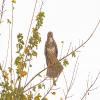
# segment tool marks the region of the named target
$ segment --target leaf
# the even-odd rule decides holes
[[[63,100],[62,96],[61,98],[60,96],[60,100]]]
[[[42,85],[40,84],[38,84],[38,89],[41,89],[42,87]]]
[[[9,72],[11,73],[12,72],[12,68],[10,67],[8,67]]]
[[[42,86],[45,90],[45,85],[43,84],[42,85]]]
[[[11,24],[11,23],[10,19],[7,19],[7,23]]]
[[[27,46],[24,50],[24,53],[27,54],[29,53],[29,48]]]
[[[72,53],[72,57],[76,57],[76,54],[74,50]]]
[[[21,77],[23,77],[27,75],[27,72],[25,71],[21,71],[20,74]]]
[[[67,59],[64,59],[63,64],[64,66],[69,65],[69,63]]]
[[[33,89],[34,93],[36,90],[36,86],[34,86]]]
[[[37,52],[33,50],[32,53],[32,55],[37,57]]]
[[[41,96],[39,92],[38,95],[34,97],[34,100],[40,100]]]
[[[16,3],[16,0],[12,0],[12,3]]]
[[[52,95],[56,95],[56,92],[52,92],[51,91]]]

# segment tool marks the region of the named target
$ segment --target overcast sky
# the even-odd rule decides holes
[[[44,0],[43,9],[42,9],[45,13],[45,17],[43,26],[40,30],[42,39],[42,41],[40,44],[38,49],[39,53],[39,57],[36,58],[38,59],[34,59],[33,65],[38,67],[34,67],[30,72],[36,74],[41,68],[42,70],[45,63],[44,50],[44,45],[46,40],[46,36],[48,31],[52,31],[54,34],[54,38],[56,41],[58,46],[59,54],[58,58],[60,57],[61,45],[61,41],[65,41],[64,42],[62,57],[66,55],[70,42],[72,42],[72,46],[73,48],[79,46],[79,40],[81,44],[81,42],[86,40],[90,35],[94,29],[96,25],[100,19],[100,0]],[[92,80],[93,81],[100,70],[100,44],[99,46],[100,40],[100,24],[99,26],[95,32],[94,36],[90,39],[86,45],[80,49],[80,53],[77,53],[77,57],[79,54],[79,58],[78,62],[79,62],[78,72],[75,83],[72,90],[70,95],[74,95],[68,100],[80,100],[86,88],[86,81],[88,78],[89,73],[90,75],[90,84]],[[35,0],[16,0],[16,4],[13,6],[15,7],[14,14],[14,20],[13,41],[13,57],[15,57],[14,53],[16,49],[16,44],[15,46],[16,41],[16,37],[17,33],[21,32],[22,33],[26,36],[28,31],[30,20],[32,15],[33,9],[35,2]],[[6,21],[0,25],[0,34],[1,32],[0,39],[0,63],[4,60],[6,55],[5,52],[7,48],[8,34],[8,25],[5,25]],[[70,80],[75,63],[76,59],[77,58],[73,58],[69,57],[68,59],[70,64],[64,69],[64,73],[67,78],[67,80]],[[60,96],[63,95],[63,91],[61,91],[65,88],[61,85],[64,84],[63,73],[62,73],[58,81],[58,87],[62,87],[62,88],[57,95],[58,96],[48,96],[52,99],[49,100],[59,100]],[[87,99],[88,100],[99,100],[100,98],[100,87],[98,89],[91,92],[90,93]],[[4,17],[3,16],[4,20],[9,18],[10,20],[11,12],[10,14],[11,4],[7,2],[7,0],[6,1],[6,11]],[[37,7],[36,12],[39,11],[40,6],[41,4],[41,0],[38,0],[38,4]],[[94,88],[100,86],[100,80],[99,78],[98,81],[95,85]]]

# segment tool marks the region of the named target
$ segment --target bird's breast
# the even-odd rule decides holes
[[[47,51],[53,54],[55,53],[55,47],[51,47],[47,48]]]

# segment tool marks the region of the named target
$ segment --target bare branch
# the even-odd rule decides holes
[[[73,51],[75,52],[76,51],[85,45],[91,38],[95,32],[98,27],[100,23],[100,20],[99,20],[96,26],[91,34],[85,42],[84,42],[78,47],[76,49],[69,53],[67,55],[60,59],[58,60],[60,61],[72,54]]]
[[[91,89],[95,84],[99,77],[100,73],[100,71],[97,75],[97,77],[95,79],[85,92],[81,99],[79,100],[83,100],[87,95],[90,90],[91,92]]]
[[[32,25],[33,20],[35,13],[37,2],[39,0],[36,0],[34,9],[32,15],[33,13],[31,20],[29,27],[29,28],[26,41],[25,46],[26,47],[29,37]]]
[[[80,57],[77,57],[77,58],[73,72],[73,73],[69,87],[67,87],[67,92],[65,96],[65,100],[68,98],[68,95],[71,89],[74,84],[76,78],[78,67],[78,58]]]

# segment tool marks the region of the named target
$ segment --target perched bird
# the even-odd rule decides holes
[[[59,76],[63,69],[63,67],[60,62],[59,62],[57,58],[58,52],[57,45],[53,37],[53,33],[52,32],[48,32],[47,36],[47,40],[45,44],[45,55],[47,67],[47,71],[46,75],[51,78],[55,78]]]

